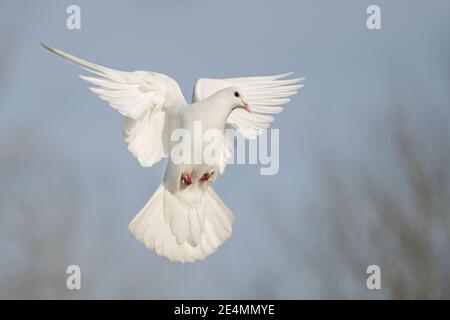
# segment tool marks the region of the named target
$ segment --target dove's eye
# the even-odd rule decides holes
[[[235,91],[237,92],[234,92],[234,96],[237,97],[241,96],[240,95],[239,92]]]

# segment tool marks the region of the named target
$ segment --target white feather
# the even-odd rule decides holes
[[[76,64],[99,77],[79,76],[84,80],[98,86],[90,89],[96,94],[127,118],[124,128],[124,134],[129,150],[138,160],[142,166],[150,166],[167,156],[167,144],[168,138],[163,129],[165,124],[165,113],[174,108],[187,105],[185,100],[177,83],[166,75],[153,72],[144,71],[126,72],[103,67],[66,53],[58,49],[51,48],[42,44],[48,50]]]
[[[162,183],[144,207],[134,218],[129,225],[129,230],[134,234],[137,239],[151,249],[173,261],[188,262],[193,262],[197,260],[201,260],[213,252],[225,241],[231,236],[234,219],[233,215],[229,209],[218,196],[212,188],[208,187],[203,196],[201,202],[194,208],[202,213],[202,215],[197,215],[192,212],[185,212],[189,217],[189,222],[186,227],[196,245],[185,239],[181,243],[174,234],[169,221],[166,221],[163,208],[169,200],[171,203],[174,199],[165,199],[164,196],[168,192]],[[200,232],[201,225],[205,226],[203,232]],[[203,219],[198,221],[194,222],[194,219]],[[189,224],[191,221],[195,227]]]

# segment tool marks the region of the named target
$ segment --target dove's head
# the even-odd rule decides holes
[[[236,87],[232,86],[221,91],[220,94],[224,100],[225,100],[227,105],[231,110],[232,111],[236,109],[241,108],[245,109],[247,112],[251,112],[251,110],[248,101],[242,92],[242,90]]]

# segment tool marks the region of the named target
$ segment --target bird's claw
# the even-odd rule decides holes
[[[206,182],[207,181],[213,176],[214,172],[214,171],[210,173],[204,173],[200,179],[200,181]]]
[[[192,175],[191,173],[184,172],[181,176],[181,180],[184,184],[184,185],[188,186],[192,184]]]

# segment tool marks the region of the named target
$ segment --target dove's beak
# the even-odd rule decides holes
[[[247,112],[251,113],[251,110],[248,102],[243,100],[242,103],[244,108]]]

